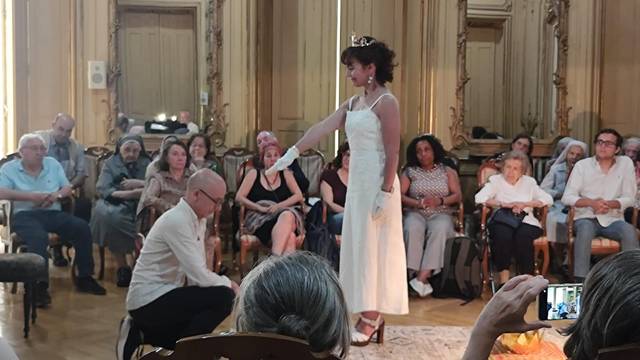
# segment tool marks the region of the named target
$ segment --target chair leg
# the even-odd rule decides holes
[[[33,286],[33,282],[25,282],[24,285],[23,308],[24,310],[24,339],[28,338],[29,332],[31,309],[32,294],[34,291]]]
[[[103,280],[104,276],[105,260],[105,246],[100,246],[99,249],[100,266],[99,267],[99,277],[98,275],[99,280]]]
[[[549,244],[547,243],[545,247],[542,248],[543,257],[542,276],[546,276],[548,273],[549,266],[550,262],[549,248]]]
[[[214,272],[219,273],[222,265],[222,243],[220,240],[215,243],[214,250]]]
[[[241,237],[240,242],[240,262],[239,266],[240,272],[240,276],[241,280],[244,277],[246,269],[245,267],[246,263],[246,257],[249,245],[249,241],[245,238]]]

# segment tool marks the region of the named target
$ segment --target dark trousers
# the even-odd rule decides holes
[[[129,311],[137,328],[142,331],[144,343],[169,349],[174,349],[176,341],[185,337],[210,333],[231,313],[235,294],[231,288],[225,286],[209,287],[202,287],[190,286],[175,289],[165,294],[148,304],[135,310]]]
[[[48,269],[48,256],[47,252],[48,242],[48,233],[54,233],[60,236],[61,240],[70,242],[75,249],[75,259],[78,269],[78,276],[82,277],[92,275],[94,265],[92,251],[92,242],[90,229],[87,222],[66,212],[55,210],[26,210],[15,213],[12,225],[13,229],[21,239],[28,246],[28,252],[35,253],[43,257],[47,263],[46,269]],[[40,281],[48,282],[48,271],[46,277]]]
[[[490,231],[492,259],[497,271],[509,270],[512,257],[516,259],[517,270],[519,274],[534,274],[534,250],[533,241],[537,238],[541,236],[543,232],[541,228],[529,224],[523,223],[516,229],[500,223],[492,222],[488,225]]]
[[[83,197],[75,199],[75,207],[73,212],[75,216],[80,218],[86,221],[87,223],[90,222],[92,205],[91,200]]]

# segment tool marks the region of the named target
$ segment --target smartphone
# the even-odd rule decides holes
[[[576,319],[580,312],[580,304],[582,289],[582,284],[550,284],[547,289],[541,292],[538,299],[538,316],[540,320],[553,320]]]

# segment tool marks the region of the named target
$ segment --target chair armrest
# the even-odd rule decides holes
[[[574,227],[575,207],[571,206],[567,215],[567,222],[568,238],[569,243],[573,237]]]
[[[239,227],[240,235],[245,235],[246,233],[245,227],[244,225],[245,221],[246,209],[244,205],[240,205],[239,216]]]
[[[458,204],[458,208],[453,213],[455,223],[454,227],[457,232],[461,234],[464,234],[464,205],[462,201]]]
[[[543,236],[546,236],[546,220],[548,212],[549,207],[550,206],[546,205],[545,206],[534,208],[540,210],[536,213],[538,214],[538,219],[541,225],[541,227],[543,231]]]
[[[481,220],[480,224],[481,228],[481,232],[483,235],[486,231],[486,227],[489,215],[491,213],[491,209],[488,205],[482,204],[481,213]]]

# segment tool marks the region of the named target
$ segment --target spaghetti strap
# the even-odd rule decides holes
[[[357,95],[355,95],[353,96],[349,99],[348,107],[348,111],[352,111],[352,103],[355,97],[356,99]]]
[[[369,108],[369,109],[373,109],[380,100],[383,97],[387,95],[394,96],[390,93],[385,93],[381,95],[373,102],[373,103]]]

